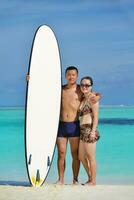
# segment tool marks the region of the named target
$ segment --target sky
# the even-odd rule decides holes
[[[101,105],[134,105],[134,0],[66,0],[68,1],[60,0],[11,0],[2,0],[0,4],[0,106],[24,106],[25,104],[26,84],[25,77],[27,73],[29,64],[30,53],[34,35],[37,28],[42,24],[47,24],[53,29],[57,37],[60,49],[62,65],[62,77],[63,85],[65,82],[64,73],[66,66],[73,65],[79,68],[79,75],[78,84],[81,77],[88,75],[92,77],[94,81],[94,91],[102,93]]]

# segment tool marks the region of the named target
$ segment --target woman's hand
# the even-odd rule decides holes
[[[91,139],[93,143],[97,138],[96,135],[96,131],[98,123],[98,118],[99,106],[99,102],[96,103],[91,105],[92,106],[93,120],[92,125],[92,129],[90,135],[91,133]]]
[[[91,131],[90,136],[90,137],[93,143],[94,142],[96,141],[96,132],[95,131]]]

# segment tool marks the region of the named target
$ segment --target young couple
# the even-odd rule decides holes
[[[91,77],[83,77],[80,82],[80,85],[77,85],[78,74],[78,70],[75,66],[71,66],[66,69],[65,74],[66,79],[67,83],[62,89],[62,95],[61,110],[59,127],[57,140],[58,156],[58,170],[59,178],[56,184],[64,184],[65,159],[68,140],[69,140],[70,144],[72,159],[73,180],[73,184],[78,184],[78,176],[80,165],[80,161],[81,161],[86,171],[88,176],[88,181],[84,184],[89,185],[96,185],[96,160],[95,156],[96,150],[96,142],[99,138],[99,134],[97,130],[98,118],[98,114],[100,94],[92,92],[93,81]]]

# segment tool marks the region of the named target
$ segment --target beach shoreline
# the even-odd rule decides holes
[[[24,200],[28,199],[35,200],[33,199],[40,200],[44,200],[42,199],[51,200],[69,200],[73,199],[82,200],[87,200],[90,198],[92,198],[96,200],[106,200],[104,199],[113,200],[133,200],[134,198],[134,185],[99,185],[93,186],[73,185],[61,185],[49,184],[45,184],[41,187],[37,188],[38,187],[22,186],[1,185],[0,186],[0,200],[17,200],[15,199]]]

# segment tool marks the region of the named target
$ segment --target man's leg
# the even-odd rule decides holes
[[[67,143],[68,139],[64,137],[58,137],[57,140],[58,156],[58,161],[57,163],[58,167],[59,181],[58,179],[57,184],[64,184],[64,179],[65,163],[65,159],[66,153]]]
[[[72,162],[73,176],[73,183],[76,183],[78,180],[78,175],[80,166],[80,162],[78,158],[78,153],[79,141],[79,137],[70,137],[69,139],[71,151],[72,157]]]

